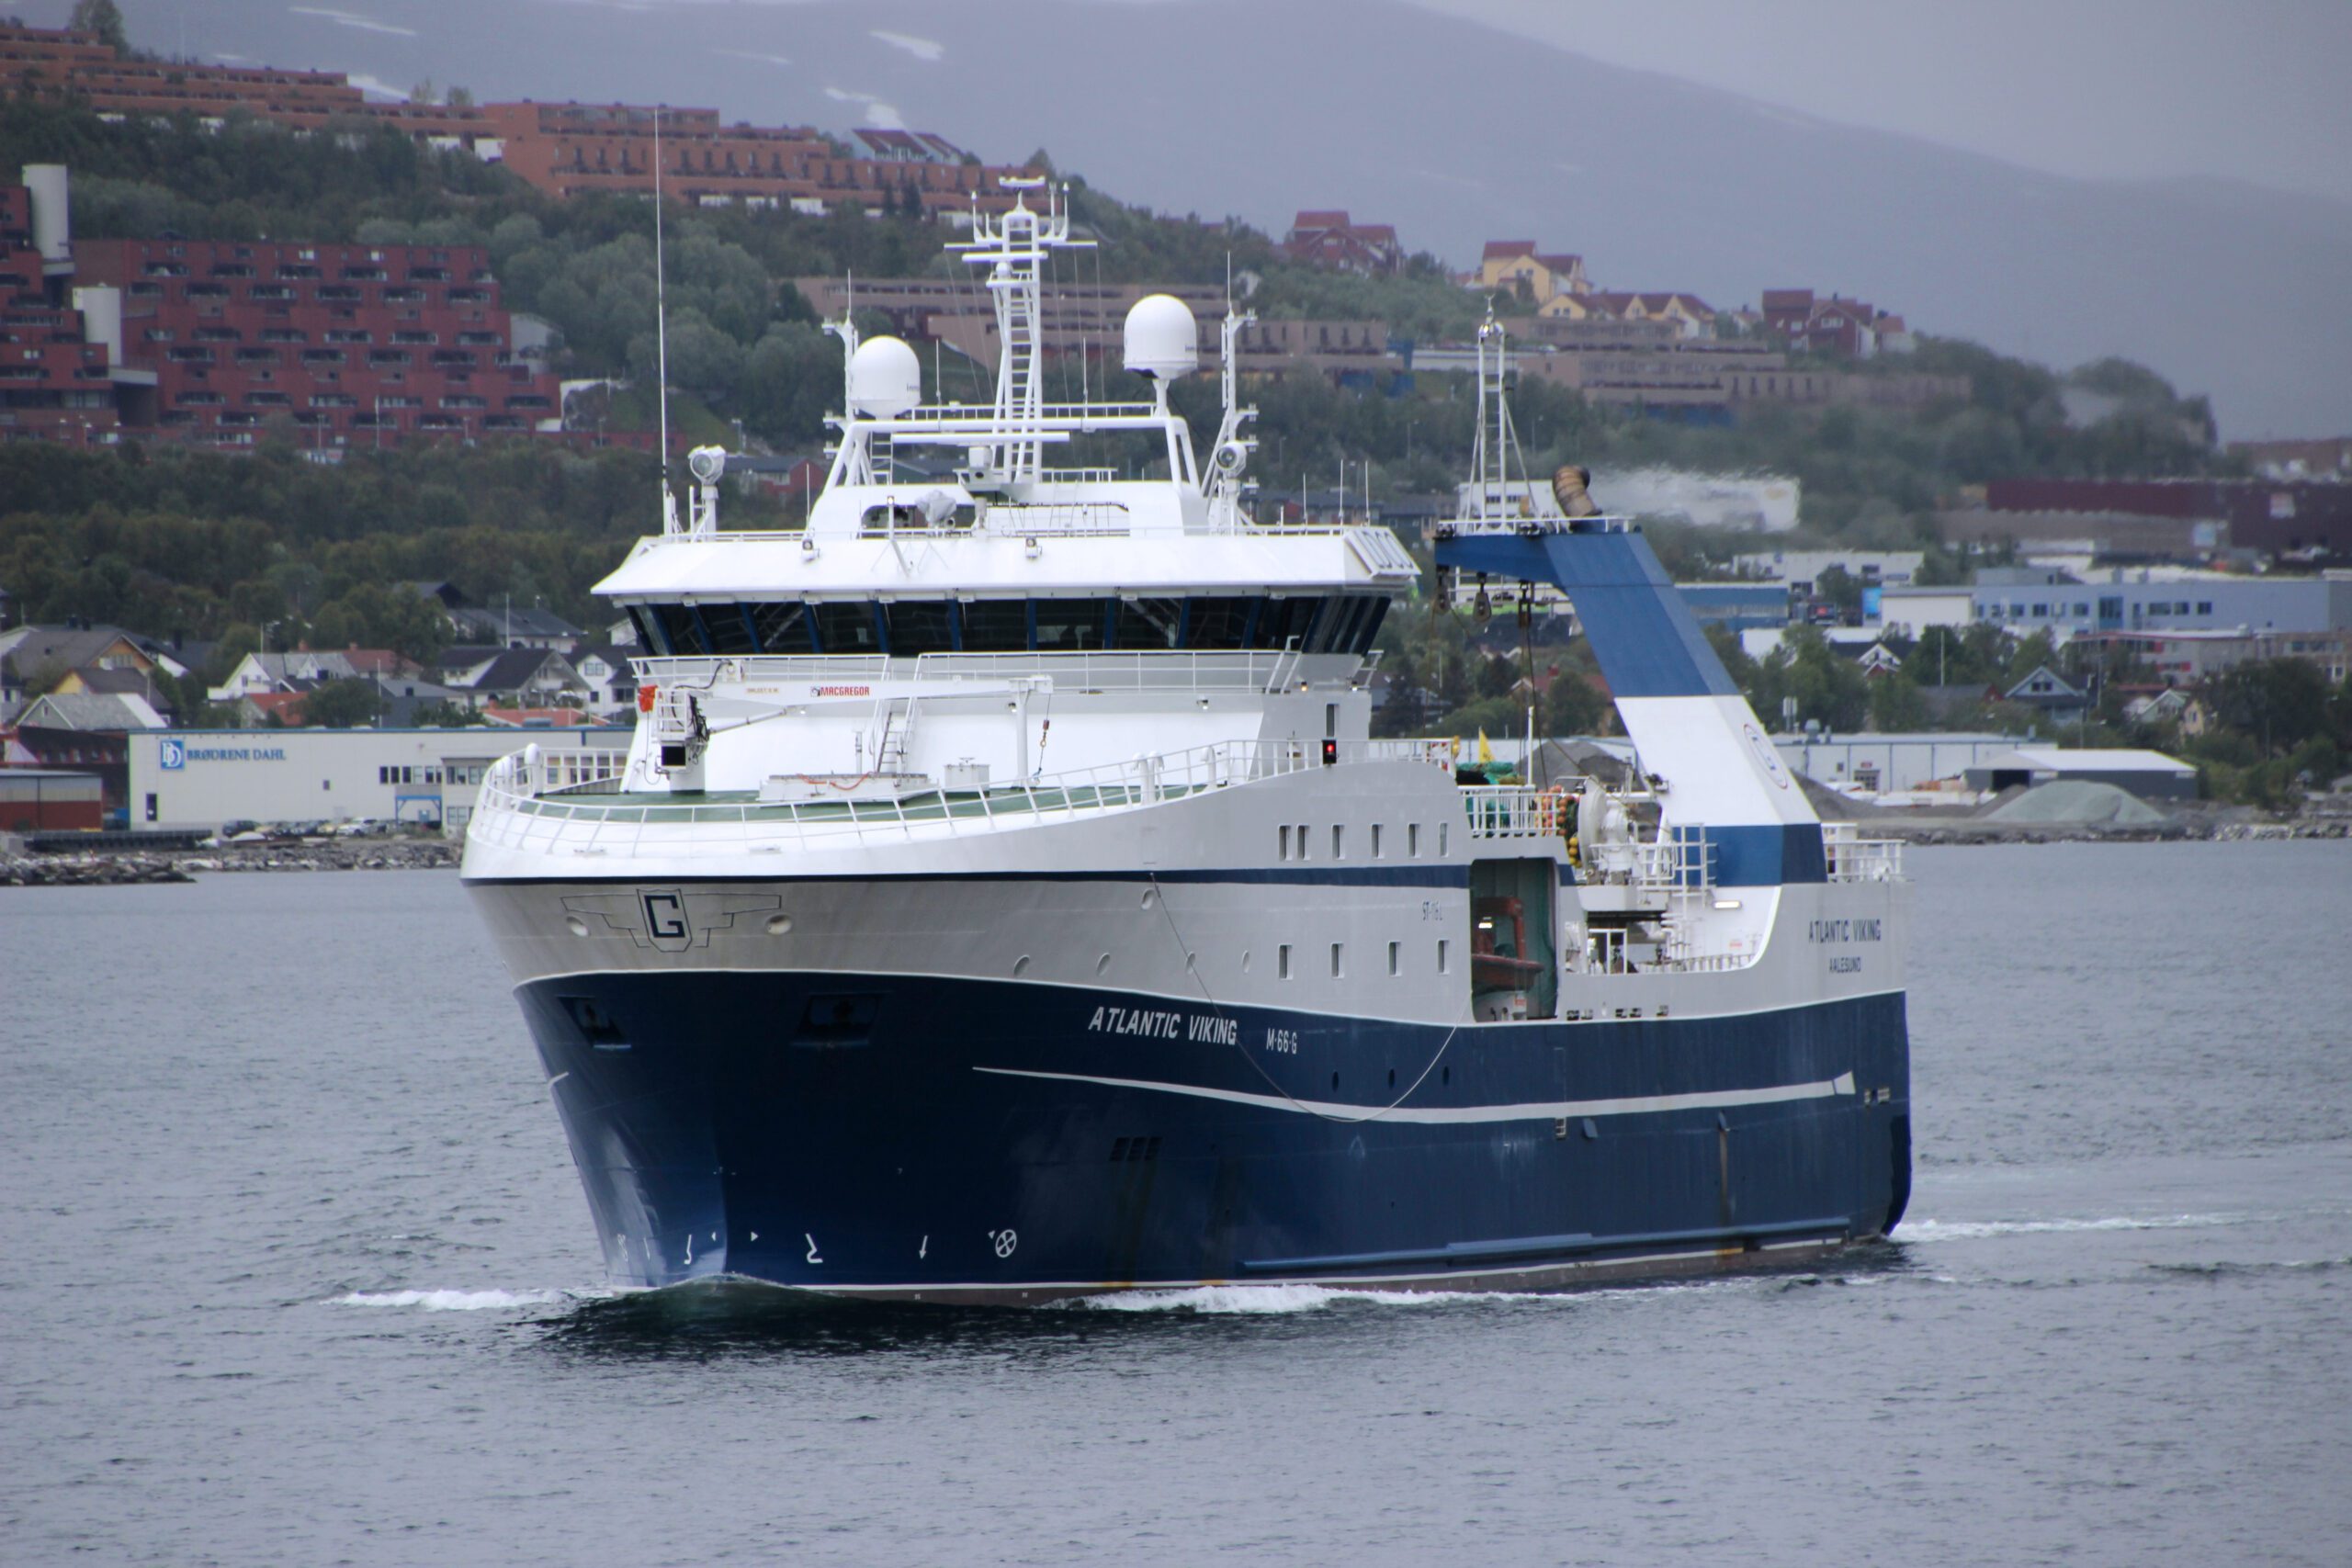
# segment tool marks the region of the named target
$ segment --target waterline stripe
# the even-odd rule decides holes
[[[976,1066],[978,1073],[1159,1092],[1303,1114],[1422,1124],[1476,1124],[1748,1107],[1852,1095],[1855,1084],[1850,1071],[1827,1080],[1782,1086],[1563,1102],[1534,1102],[1468,1107],[1396,1107],[1314,1100],[1169,1082]]]

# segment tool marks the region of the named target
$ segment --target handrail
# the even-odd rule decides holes
[[[1823,823],[1822,829],[1827,881],[1842,883],[1902,880],[1903,840],[1862,838],[1860,825],[1849,822]]]
[[[992,830],[1009,818],[1041,821],[1104,809],[1122,809],[1324,767],[1398,761],[1452,769],[1451,743],[1399,740],[1338,741],[1327,764],[1321,740],[1232,741],[973,790],[926,789],[903,795],[844,794],[838,799],[807,801],[665,799],[656,795],[616,796],[609,783],[626,764],[626,752],[582,752],[572,785],[550,784],[548,758],[572,753],[517,753],[500,759],[486,773],[468,831],[489,843],[594,854],[648,852],[688,857],[778,852],[787,843],[831,838],[910,837],[919,829],[944,831]],[[647,840],[647,829],[673,826],[694,830]]]
[[[1268,691],[1284,666],[1285,653],[1271,649],[1188,650],[935,652],[913,656],[781,654],[643,656],[631,660],[638,679],[650,683],[705,688],[718,682],[812,681],[825,682],[868,682],[910,678],[901,672],[910,663],[915,681],[966,680],[1000,682],[1021,676],[1046,676],[1077,690],[1202,689]],[[1310,656],[1343,661],[1358,656],[1332,654]]]

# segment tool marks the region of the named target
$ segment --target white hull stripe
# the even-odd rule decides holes
[[[1393,1107],[1301,1100],[1280,1096],[1158,1081],[983,1066],[975,1072],[1166,1093],[1285,1111],[1340,1119],[1430,1124],[1473,1124],[1747,1107],[1852,1095],[1855,1085],[1850,1072],[1827,1080],[1781,1086],[1563,1102],[1533,1102],[1467,1107]]]

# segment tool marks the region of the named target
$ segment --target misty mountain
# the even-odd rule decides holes
[[[1397,225],[1406,244],[1466,266],[1487,237],[1533,238],[1548,251],[1577,251],[1604,288],[1693,289],[1721,308],[1755,302],[1766,287],[1808,286],[1867,299],[1928,332],[1962,336],[2062,367],[2121,354],[2211,397],[2227,434],[2323,434],[2352,430],[2352,208],[2224,181],[2098,182],[2047,175],[1899,135],[1833,125],[1718,91],[1613,65],[1387,0],[1194,0],[1176,5],[1088,0],[816,0],[816,4],[628,3],[616,0],[338,0],[338,5],[188,7],[158,0],[122,0],[135,42],[193,55],[336,70],[401,92],[424,78],[493,96],[650,101],[718,107],[730,121],[933,129],[992,161],[1017,160],[1039,146],[1102,189],[1167,212],[1241,216],[1280,236],[1296,209],[1337,207]],[[1985,113],[2002,112],[2003,83],[1985,82]]]

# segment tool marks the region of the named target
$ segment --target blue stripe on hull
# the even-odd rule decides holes
[[[939,978],[755,972],[566,976],[520,989],[616,1281],[652,1285],[729,1272],[798,1286],[969,1295],[1239,1279],[1436,1279],[1490,1284],[1513,1270],[1702,1255],[1794,1241],[1836,1242],[1891,1229],[1908,1185],[1907,1056],[1904,999],[1895,994],[1736,1017],[1446,1029],[1253,1009],[1226,1010],[1069,988]]]

